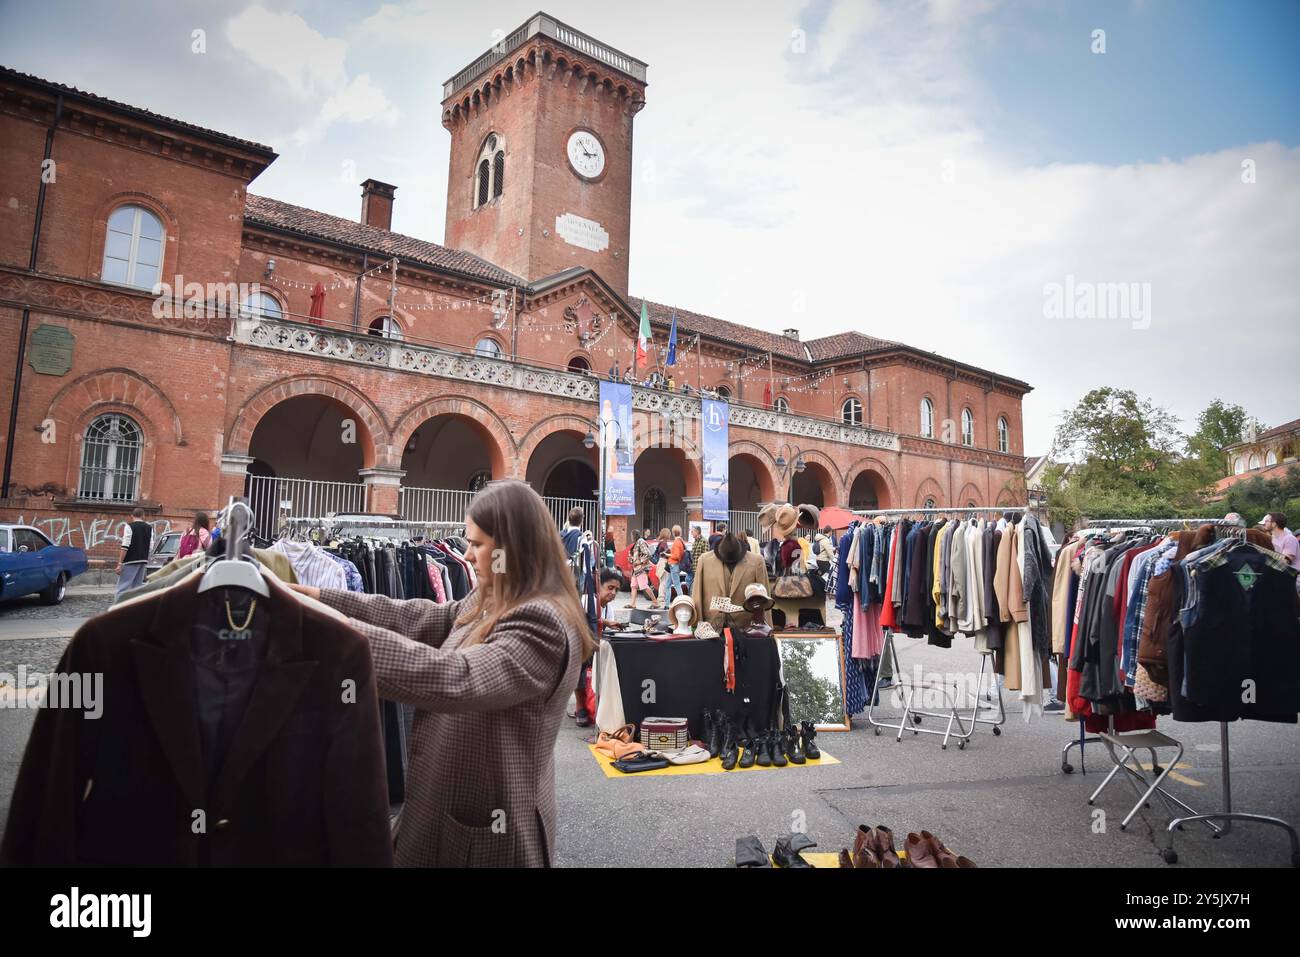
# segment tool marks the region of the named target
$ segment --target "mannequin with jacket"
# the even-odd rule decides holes
[[[727,597],[735,606],[743,606],[746,587],[751,584],[768,585],[766,566],[760,556],[748,550],[732,532],[728,531],[712,550],[705,552],[701,557],[695,576],[692,595],[701,616],[720,631],[726,626],[746,628],[756,616],[748,611],[736,612],[729,615],[725,612],[710,610],[714,597]],[[759,622],[765,622],[767,616],[759,614]]]

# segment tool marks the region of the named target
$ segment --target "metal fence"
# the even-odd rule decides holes
[[[287,519],[294,518],[321,517],[339,513],[365,512],[367,503],[366,486],[362,483],[352,483],[250,475],[246,477],[245,493],[256,518],[256,532],[264,538],[273,538]]]
[[[476,493],[467,491],[403,486],[400,490],[399,510],[403,519],[416,522],[463,522],[470,502]],[[596,534],[596,500],[555,497],[542,497],[554,519],[558,529],[566,524],[569,511],[575,507],[581,507],[584,512],[583,528]]]

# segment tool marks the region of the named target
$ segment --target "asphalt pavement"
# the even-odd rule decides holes
[[[1111,765],[1100,744],[1087,744],[1082,769],[1077,747],[1071,757],[1074,774],[1062,773],[1062,747],[1077,736],[1077,726],[1050,714],[1025,722],[1019,702],[1008,694],[1001,736],[981,727],[965,749],[941,749],[939,737],[886,730],[877,735],[864,716],[854,719],[850,732],[821,732],[817,743],[841,762],[837,765],[792,767],[763,773],[606,777],[585,743],[591,733],[566,720],[555,746],[559,811],[558,864],[574,867],[726,867],[732,864],[735,838],[754,833],[770,851],[777,837],[801,826],[823,852],[851,845],[858,824],[886,824],[898,834],[926,829],[981,866],[1095,866],[1168,867],[1159,853],[1168,844],[1166,808],[1156,799],[1122,831],[1119,825],[1137,798],[1131,785],[1117,776],[1091,808],[1087,800]],[[1230,727],[1232,807],[1300,822],[1300,743],[1297,726],[1240,721]],[[54,610],[28,602],[0,604],[0,672],[51,671],[78,622],[109,607],[112,589],[79,589]],[[1217,840],[1204,824],[1190,824],[1174,837],[1178,866],[1232,867],[1290,866],[1289,838],[1279,827],[1237,822]],[[1218,724],[1183,724],[1164,717],[1159,728],[1186,748],[1167,787],[1199,812],[1222,807],[1223,755]],[[35,712],[0,707],[0,822],[4,816]],[[941,649],[899,638],[902,671],[964,675],[979,669],[979,656],[968,648]],[[876,720],[898,722],[898,711],[886,695]],[[922,727],[940,726],[928,717]]]

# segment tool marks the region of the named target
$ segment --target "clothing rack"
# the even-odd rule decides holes
[[[1092,519],[1085,524],[1084,529],[1113,529],[1119,531],[1136,531],[1147,529],[1154,531],[1162,529],[1188,530],[1205,525],[1228,529],[1243,535],[1246,530],[1244,524],[1235,520],[1203,518],[1149,519]],[[1086,734],[1083,721],[1079,721],[1079,737],[1063,746],[1061,754],[1061,771],[1069,775],[1074,769],[1069,760],[1069,753],[1075,747],[1079,748],[1080,771],[1086,775],[1085,747],[1087,743],[1106,743],[1101,736]],[[1159,770],[1152,751],[1153,770]]]
[[[1067,745],[1062,758],[1074,744],[1078,744],[1082,753],[1084,740],[1100,740],[1106,747],[1116,765],[1089,799],[1090,805],[1121,769],[1132,783],[1149,785],[1136,804],[1120,826],[1122,831],[1137,811],[1154,793],[1164,799],[1172,814],[1172,804],[1176,804],[1191,814],[1172,817],[1166,828],[1169,843],[1160,851],[1166,863],[1177,864],[1178,857],[1174,847],[1174,832],[1193,822],[1205,823],[1212,831],[1215,840],[1230,832],[1232,821],[1250,821],[1282,828],[1290,839],[1292,865],[1300,868],[1300,837],[1290,823],[1278,817],[1232,810],[1229,723],[1220,721],[1220,752],[1222,756],[1222,810],[1201,815],[1163,789],[1161,784],[1183,753],[1182,743],[1156,730],[1120,734],[1113,731],[1114,717],[1109,718],[1110,730],[1093,739],[1085,739],[1080,721],[1080,740]],[[1177,518],[1179,519],[1093,520],[1086,527],[1145,528],[1153,529],[1175,527],[1190,530],[1206,525],[1227,529],[1244,535],[1246,527],[1237,520],[1219,519]],[[1141,772],[1130,767],[1127,762],[1137,750],[1150,750],[1153,778],[1149,782]],[[1155,747],[1177,747],[1176,757],[1162,768],[1156,761]],[[1122,749],[1122,754],[1116,754],[1116,747]]]
[[[957,741],[959,750],[964,750],[980,724],[991,726],[994,736],[1001,736],[1006,714],[1002,693],[991,666],[991,651],[980,652],[981,665],[969,714],[963,715],[956,690],[951,695],[946,684],[904,682],[894,639],[894,629],[886,628],[881,656],[882,667],[887,655],[892,664],[893,679],[903,698],[904,708],[897,724],[876,720],[874,713],[877,704],[883,667],[877,668],[874,682],[868,696],[867,719],[877,737],[885,729],[897,732],[895,740],[901,742],[904,730],[911,730],[914,735],[927,734],[942,737],[941,749],[946,750],[951,739]],[[1029,509],[1022,506],[994,506],[988,507],[888,509],[854,509],[852,513],[863,518],[960,515],[967,516],[987,515],[1001,517],[1008,513],[1023,513]],[[930,711],[912,707],[917,691],[941,691],[946,711]],[[991,691],[985,689],[985,673],[990,684],[997,692],[996,717],[981,716],[982,707],[981,695],[991,699]],[[928,716],[945,722],[942,730],[922,727],[922,720]]]

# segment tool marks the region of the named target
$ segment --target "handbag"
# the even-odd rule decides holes
[[[777,578],[772,593],[775,598],[784,599],[806,599],[814,596],[814,587],[805,569],[801,549],[784,574]]]
[[[648,749],[658,751],[680,751],[689,745],[688,719],[681,718],[647,717],[641,722],[640,731],[641,743]]]

